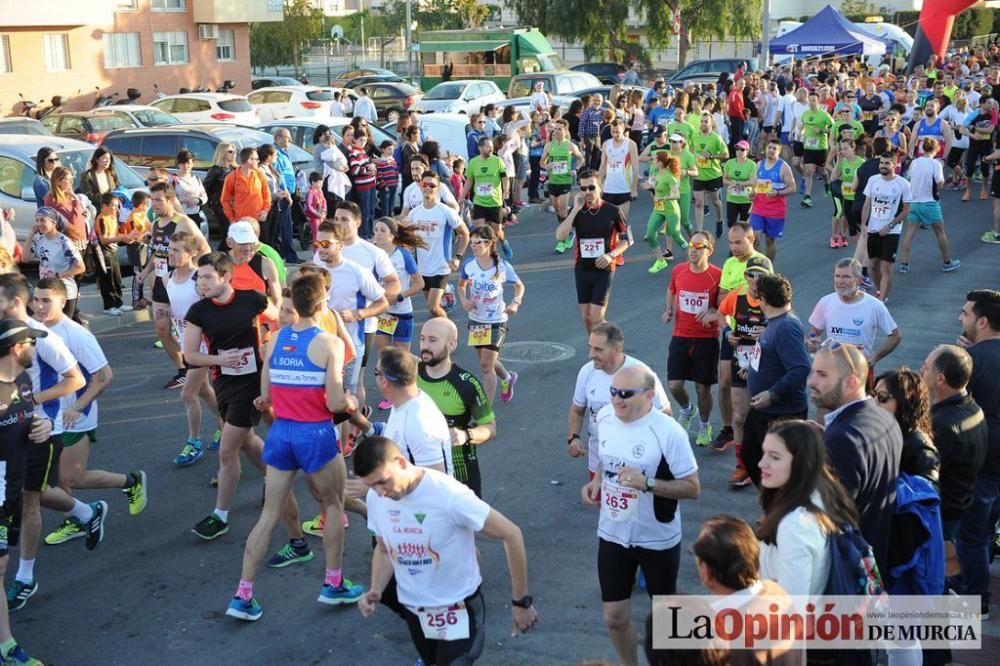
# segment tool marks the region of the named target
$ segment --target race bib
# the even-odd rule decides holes
[[[477,184],[475,190],[477,196],[484,197],[493,197],[495,188],[493,184]]]
[[[691,292],[680,289],[679,296],[679,302],[681,311],[692,315],[697,315],[707,311],[709,303],[709,296],[708,292]]]
[[[732,194],[736,196],[741,196],[745,197],[750,195],[752,191],[752,187],[748,184],[736,184],[732,186]]]
[[[820,137],[805,137],[803,143],[805,149],[815,150],[820,149]]]
[[[219,366],[222,375],[239,376],[257,373],[256,356],[252,347],[247,347],[239,349],[241,356],[239,365],[235,368],[223,366]]]
[[[606,516],[613,521],[624,522],[631,522],[637,519],[639,491],[612,482],[605,478],[602,482],[602,505]]]
[[[378,317],[377,324],[377,331],[390,335],[394,335],[398,325],[399,321],[398,317],[390,314],[383,314]]]
[[[765,180],[757,180],[755,188],[757,194],[770,194],[773,190],[773,182],[770,180],[763,179]]]
[[[469,332],[468,345],[473,347],[486,346],[491,344],[492,340],[492,325],[488,324],[473,324],[469,326]]]
[[[843,184],[842,182],[841,188],[842,194],[846,197],[851,197],[855,194],[855,190],[853,186],[848,184]]]
[[[468,639],[470,634],[468,610],[463,602],[456,605],[426,608],[409,609],[419,617],[422,630],[426,638],[433,640],[451,641]]]
[[[863,120],[868,121],[872,120],[874,117],[874,112],[868,111],[864,111],[862,115]]]
[[[669,120],[666,116],[662,116],[657,119],[657,125],[663,127],[667,127],[669,123]]]
[[[567,162],[563,161],[559,161],[555,162],[551,162],[547,168],[548,172],[553,175],[566,175],[569,170],[569,166]]]
[[[608,171],[616,173],[623,173],[625,168],[624,161],[614,160],[616,161],[608,161]]]
[[[755,359],[759,356],[759,347],[756,345],[738,345],[735,351],[738,364],[741,369],[746,369],[755,363]]]
[[[696,160],[696,164],[698,168],[710,168],[712,160],[710,158],[706,158],[698,157]]]
[[[759,340],[754,346],[753,351],[751,354],[749,361],[749,365],[753,370],[758,371],[759,369],[759,363],[761,352]]]
[[[155,276],[163,279],[167,278],[169,271],[167,258],[163,257],[153,257]]]
[[[654,210],[658,212],[662,212],[666,210],[666,201],[657,199],[654,204]]]
[[[590,259],[595,259],[605,254],[605,243],[604,239],[596,238],[590,238],[586,239],[580,239],[579,244],[581,258]]]

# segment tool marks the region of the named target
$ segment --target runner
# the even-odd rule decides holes
[[[550,138],[544,147],[540,162],[541,168],[547,170],[547,186],[550,204],[554,208],[558,223],[562,223],[568,214],[568,203],[573,181],[573,164],[583,164],[583,156],[579,149],[568,137],[568,130],[563,122],[556,122],[553,127]],[[555,251],[560,254],[570,247],[571,239],[557,242]]]
[[[671,155],[678,159],[681,167],[680,186],[680,198],[679,202],[681,227],[689,236],[693,231],[690,214],[692,195],[692,180],[698,173],[696,157],[687,149],[688,140],[678,133],[672,133],[669,138]],[[667,249],[670,249],[671,240],[667,240]]]
[[[279,308],[260,292],[253,290],[237,290],[232,287],[234,264],[227,253],[213,252],[198,259],[197,284],[203,299],[188,308],[183,350],[185,358],[190,365],[211,368],[212,380],[223,424],[220,445],[217,498],[215,510],[191,529],[201,539],[212,540],[228,532],[230,507],[241,476],[240,451],[259,469],[264,470],[261,454],[263,443],[253,430],[261,418],[253,403],[260,391],[260,373],[262,365],[258,316],[276,320]],[[207,346],[207,352],[200,351],[203,340]]]
[[[735,157],[731,158],[724,163],[723,170],[723,183],[726,188],[726,220],[727,228],[731,228],[737,221],[748,221],[753,190],[752,179],[757,166],[748,156],[750,145],[746,140],[741,140],[734,143]],[[720,238],[722,234],[722,221],[720,217],[716,224],[716,237]]]
[[[722,273],[719,268],[709,263],[709,259],[714,250],[714,238],[706,231],[696,231],[692,236],[688,251],[689,262],[680,265],[672,272],[662,322],[668,324],[676,318],[668,353],[667,367],[668,387],[680,407],[678,421],[687,431],[700,413],[700,423],[695,442],[700,446],[711,445],[713,432],[710,420],[712,409],[712,385],[718,384],[719,340],[719,326],[716,315],[719,299],[719,287]],[[697,405],[692,405],[684,383],[690,380],[696,383]]]
[[[424,172],[430,170],[428,157],[422,155],[415,155],[410,161],[410,172],[412,180],[403,192],[402,197],[403,204],[400,219],[406,219],[410,211],[422,205],[423,199],[423,192],[421,186],[421,182]],[[460,211],[460,205],[449,187],[444,187],[437,190],[437,201],[452,209],[457,213]]]
[[[431,398],[445,417],[451,437],[451,452],[455,479],[468,486],[478,497],[482,498],[482,479],[478,461],[477,448],[496,437],[496,424],[491,402],[478,378],[453,363],[451,357],[458,345],[458,328],[448,318],[435,318],[423,323],[420,334],[420,362],[418,366],[417,387]]]
[[[601,409],[597,416],[600,446],[598,475],[580,490],[584,504],[601,506],[598,527],[598,573],[605,624],[620,663],[637,666],[637,640],[630,618],[632,589],[639,567],[645,577],[647,595],[674,594],[681,555],[681,519],[677,499],[697,499],[700,493],[697,465],[685,432],[674,419],[653,408],[656,379],[648,370],[632,367],[617,370],[610,388],[611,404]]]
[[[101,347],[92,333],[63,314],[66,296],[65,286],[61,280],[50,276],[37,281],[33,297],[32,309],[39,322],[62,339],[79,365],[86,382],[84,387],[60,398],[59,411],[56,417],[62,420],[62,451],[59,462],[59,486],[69,495],[73,489],[122,489],[128,500],[129,514],[139,515],[147,505],[147,481],[145,471],[137,470],[125,474],[87,469],[91,446],[97,442],[98,414],[97,398],[105,391],[112,381],[113,373]],[[86,528],[74,518],[68,516],[60,526],[45,538],[47,544],[54,545],[70,540]]]
[[[616,119],[610,123],[611,139],[604,142],[601,148],[601,160],[598,176],[601,182],[604,200],[619,207],[625,220],[628,220],[631,201],[637,198],[639,177],[638,168],[638,149],[635,143],[626,135],[625,126],[621,119]]]
[[[367,439],[354,458],[354,471],[368,487],[369,530],[375,534],[378,543],[372,559],[371,587],[358,604],[365,618],[374,614],[393,575],[398,586],[398,599],[405,606],[399,611],[407,624],[413,642],[423,664],[472,664],[482,653],[485,642],[484,622],[485,606],[481,590],[482,578],[474,541],[475,531],[503,542],[512,584],[511,613],[514,633],[523,633],[535,626],[539,618],[528,590],[526,555],[522,533],[515,524],[474,495],[468,488],[435,469],[425,469],[412,464],[404,451],[390,439],[379,437]]]
[[[247,540],[239,586],[225,614],[238,619],[254,621],[261,617],[262,609],[253,595],[254,578],[266,553],[271,536],[287,503],[298,470],[306,473],[310,486],[320,495],[325,513],[334,518],[323,534],[326,570],[318,602],[333,605],[357,602],[364,590],[342,576],[344,532],[342,521],[346,467],[339,448],[333,417],[336,412],[354,412],[357,404],[343,391],[344,342],[319,328],[319,319],[328,296],[322,278],[316,274],[296,279],[291,288],[292,300],[299,318],[295,324],[281,329],[270,342],[265,353],[260,394],[253,403],[261,411],[273,407],[276,419],[268,432],[262,458],[266,465],[264,505],[261,516]]]
[[[948,240],[944,228],[939,192],[944,184],[944,176],[941,162],[929,156],[937,153],[936,141],[931,138],[923,138],[922,155],[911,162],[908,172],[911,188],[912,202],[907,218],[906,232],[903,236],[898,271],[902,274],[908,273],[910,253],[914,237],[919,227],[929,225],[934,232],[943,263],[942,272],[950,272],[958,269],[961,264],[960,260],[951,258]]]
[[[847,235],[856,237],[860,229],[853,224],[854,217],[852,213],[855,199],[855,174],[865,160],[856,155],[856,139],[843,138],[838,143],[839,150],[830,168],[831,191],[833,196],[834,206],[831,235],[829,245],[832,249],[848,247]]]
[[[589,362],[583,365],[578,373],[572,401],[567,418],[568,435],[567,440],[568,452],[571,457],[581,457],[588,454],[588,480],[593,480],[600,464],[597,416],[601,409],[610,403],[610,388],[614,374],[624,367],[638,367],[654,376],[653,406],[671,416],[671,408],[669,400],[660,381],[645,363],[624,353],[624,332],[618,325],[611,322],[600,322],[589,335],[588,346]],[[581,434],[583,429],[586,420],[588,435],[585,448]]]
[[[441,300],[446,288],[449,274],[457,270],[468,246],[470,232],[455,211],[437,202],[440,179],[434,172],[424,172],[420,182],[423,194],[422,205],[410,211],[406,220],[427,243],[427,248],[417,248],[417,263],[424,282],[423,288],[429,312],[433,316],[448,316],[441,306]],[[452,232],[459,238],[453,253]],[[466,186],[473,180],[471,175]],[[472,172],[471,163],[467,173]]]
[[[978,113],[973,115],[967,125],[960,127],[959,131],[969,138],[969,145],[966,157],[965,174],[971,179],[974,175],[978,159],[982,184],[979,199],[985,201],[988,197],[990,163],[983,158],[992,152],[993,146],[993,136],[998,124],[997,100],[989,98],[982,101]],[[962,197],[963,202],[970,201],[972,194],[972,186],[967,179],[965,191]]]
[[[880,156],[879,175],[870,178],[864,189],[866,198],[862,211],[862,225],[867,228],[867,250],[872,278],[878,290],[876,296],[884,301],[888,296],[892,286],[893,274],[892,265],[895,261],[903,220],[908,216],[911,198],[910,183],[904,178],[894,173],[895,158],[890,152]]]
[[[499,231],[504,214],[503,210],[504,202],[510,198],[510,188],[507,170],[501,158],[493,153],[493,141],[485,138],[479,141],[479,155],[470,159],[466,171],[467,179],[460,198],[464,200],[471,199],[473,203],[472,220],[475,225],[489,223],[494,226],[495,230]]]
[[[665,227],[669,238],[677,242],[682,250],[687,250],[687,242],[681,233],[680,208],[677,202],[680,198],[679,183],[681,172],[680,162],[667,151],[661,150],[656,153],[653,162],[655,166],[650,171],[654,182],[644,181],[642,185],[644,189],[653,190],[653,207],[647,225],[645,240],[654,251],[656,258],[647,272],[654,274],[664,270],[673,256],[673,252],[668,248],[661,252],[658,237],[661,229]]]
[[[802,159],[803,165],[804,195],[800,205],[804,207],[812,207],[813,203],[811,195],[815,170],[819,169],[825,185],[825,195],[829,196],[828,178],[825,169],[828,147],[829,133],[833,125],[833,120],[827,111],[818,106],[818,96],[815,92],[808,94],[808,108],[797,122],[801,132],[803,151]]]
[[[46,337],[46,331],[32,329],[19,320],[5,319],[0,322],[0,390],[9,400],[0,410],[0,454],[3,496],[3,504],[0,508],[0,578],[6,573],[9,557],[9,549],[18,545],[22,518],[22,495],[27,469],[28,452],[32,445],[42,445],[49,440],[53,424],[51,420],[43,417],[35,418],[36,406],[31,379],[25,371],[35,363],[35,340]],[[14,639],[11,633],[6,594],[0,601],[0,661],[5,664],[32,666],[42,666],[42,662],[27,655]]]
[[[376,219],[374,239],[375,244],[388,255],[400,283],[400,291],[386,312],[378,317],[375,341],[376,351],[379,352],[390,344],[409,350],[413,334],[413,312],[412,297],[421,292],[423,287],[423,279],[419,272],[414,254],[417,248],[427,248],[427,244],[412,228],[399,225],[391,216]],[[384,400],[379,402],[379,409],[388,409],[389,405]]]
[[[620,258],[633,242],[630,228],[625,218],[617,207],[602,200],[599,179],[595,172],[584,169],[578,173],[580,191],[568,216],[557,227],[555,234],[558,241],[567,240],[572,230],[576,231],[574,242],[575,249],[574,270],[577,298],[585,331],[589,334],[593,327],[604,320],[615,270]]]
[[[765,254],[773,261],[776,254],[776,242],[782,237],[787,213],[787,197],[795,193],[795,180],[791,167],[779,157],[780,145],[777,140],[769,140],[766,148],[765,159],[761,160],[752,179],[752,184],[754,193],[750,211],[749,222],[755,233],[756,249],[760,250],[759,241],[761,237],[765,238]]]
[[[699,131],[694,134],[690,143],[692,152],[696,157],[697,175],[693,177],[694,207],[694,230],[703,230],[707,204],[705,197],[706,191],[714,209],[717,220],[721,220],[723,214],[719,192],[722,186],[722,172],[721,161],[730,158],[724,139],[714,131],[714,119],[711,113],[705,112],[700,115]]]
[[[801,121],[803,114],[809,109],[808,98],[808,89],[801,87],[795,91],[793,100],[788,109],[789,114],[788,119],[791,128],[788,135],[790,146],[785,146],[785,159],[797,173],[796,178],[797,190],[800,194],[804,192],[803,162],[804,150],[802,133],[803,127]]]
[[[526,289],[511,264],[500,258],[497,246],[497,238],[492,228],[484,224],[473,228],[471,233],[473,256],[461,267],[458,288],[458,294],[463,307],[468,314],[468,345],[476,349],[483,377],[483,382],[489,401],[493,402],[499,378],[502,402],[510,402],[514,394],[514,386],[518,378],[518,373],[506,369],[499,360],[500,351],[507,338],[509,317],[518,313]],[[513,285],[514,296],[509,304],[505,304],[503,289],[505,284]]]

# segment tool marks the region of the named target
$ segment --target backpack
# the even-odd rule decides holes
[[[881,596],[884,592],[883,582],[871,547],[864,538],[859,530],[847,524],[841,524],[839,532],[829,535],[830,552],[830,571],[823,595],[849,595],[871,597]]]

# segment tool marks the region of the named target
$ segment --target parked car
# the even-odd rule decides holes
[[[530,97],[517,97],[503,100],[494,103],[497,108],[501,110],[508,106],[515,106],[517,110],[523,114],[527,114],[534,109],[530,109]],[[569,96],[555,95],[550,97],[550,106],[554,105],[558,105],[565,111],[576,98],[576,96]]]
[[[620,83],[623,79],[627,70],[623,65],[615,63],[584,63],[571,68],[571,71],[580,71],[589,73],[595,76],[603,83],[610,85]]]
[[[741,62],[749,62],[749,70],[757,70],[757,58],[717,58],[711,59],[695,60],[679,70],[669,77],[667,83],[676,87],[692,84],[715,83],[722,72],[734,73]]]
[[[358,87],[376,83],[396,83],[405,82],[405,80],[397,75],[365,75],[356,77],[345,82],[343,87],[351,89],[357,89]]]
[[[343,70],[332,75],[329,85],[337,87],[346,87],[347,82],[359,77],[376,75],[387,76],[399,76],[394,72],[388,69],[376,68],[354,68],[356,69]]]
[[[588,95],[601,94],[604,100],[603,106],[606,108],[610,107],[611,103],[610,97],[613,86],[609,85],[604,85],[591,88],[584,89],[574,93],[572,97],[578,99],[584,95]],[[651,89],[641,86],[621,86],[620,90],[626,91],[637,90],[643,94],[643,100]]]
[[[420,116],[419,123],[427,140],[433,140],[439,143],[442,155],[449,153],[460,156],[468,161],[467,146],[467,138],[469,117],[465,114],[455,113],[435,113],[433,114]],[[395,132],[395,125],[390,123],[382,127],[398,145],[400,140]]]
[[[288,129],[291,134],[292,143],[312,155],[313,149],[312,139],[315,129],[320,125],[326,125],[331,129],[338,142],[342,140],[343,128],[349,124],[352,119],[346,118],[314,119],[286,119],[276,120],[260,124],[257,128],[272,135],[279,129]],[[369,124],[369,128],[374,145],[378,146],[386,139],[397,142],[394,132],[390,133],[377,125]]]
[[[102,107],[102,110],[123,113],[131,118],[140,127],[158,127],[176,125],[181,123],[182,121],[176,117],[153,106],[139,105],[120,104]]]
[[[512,98],[530,96],[532,93],[536,82],[542,82],[545,91],[555,95],[570,95],[576,93],[576,91],[602,85],[600,80],[591,73],[566,70],[562,71],[539,72],[519,74],[512,77],[508,87],[507,96]]]
[[[96,110],[72,112],[61,112],[53,113],[43,118],[41,122],[53,135],[87,141],[91,143],[97,143],[110,131],[123,128],[138,127],[139,123],[126,114],[101,108]]]
[[[423,113],[460,113],[469,114],[479,112],[480,108],[489,103],[495,103],[506,98],[503,92],[491,81],[474,79],[443,82],[436,85],[427,92],[422,99],[413,105],[414,110]]]
[[[170,113],[184,122],[192,123],[201,122],[225,122],[235,124],[252,125],[259,121],[257,112],[244,96],[221,93],[190,93],[167,96],[152,103],[155,108]]]
[[[31,118],[23,117],[11,117],[7,118],[0,118],[0,134],[28,135],[41,136],[52,136],[52,133],[39,121]]]
[[[292,77],[284,76],[251,76],[251,90],[256,90],[267,87],[288,86],[297,86],[304,85],[298,80]]]
[[[401,113],[410,109],[423,98],[424,94],[417,88],[405,82],[382,82],[365,86],[369,96],[375,105],[378,116],[394,123]],[[348,92],[356,99],[356,89]]]
[[[334,99],[333,89],[299,85],[261,88],[249,94],[246,99],[258,112],[260,120],[264,121],[280,118],[311,117],[327,118],[331,115],[331,103]]]

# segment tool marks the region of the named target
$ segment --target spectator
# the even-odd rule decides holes
[[[259,167],[260,161],[256,148],[248,147],[240,151],[240,166],[226,177],[220,197],[224,213],[229,223],[235,222],[245,217],[250,217],[261,222],[267,218],[271,205],[271,197],[264,174]]]
[[[405,130],[405,134],[401,136],[405,139],[400,147],[400,164],[405,165],[409,165],[413,157],[420,155],[420,131],[417,126],[411,125]],[[412,175],[409,168],[401,170],[403,191],[413,182]]]
[[[281,188],[281,178],[275,167],[276,151],[274,144],[264,144],[257,149],[259,158],[259,171],[266,181],[271,204],[265,219],[260,221],[259,225],[261,230],[258,235],[260,242],[274,247],[276,243],[279,212],[279,199],[284,197],[285,193]]]
[[[327,149],[335,146],[332,129],[325,125],[319,125],[314,129],[312,138],[313,170],[322,174],[323,170],[323,162],[322,155]]]
[[[65,226],[58,231],[64,233],[74,244],[76,248],[82,255],[87,243],[87,213],[83,205],[73,191],[73,174],[69,168],[60,166],[53,171],[51,177],[51,188],[44,200],[45,206],[55,209],[61,215],[60,224]]]
[[[276,155],[272,166],[278,176],[278,188],[282,195],[278,200],[278,209],[277,226],[272,230],[273,234],[267,243],[279,249],[282,256],[292,263],[296,263],[298,259],[292,247],[294,229],[292,213],[293,207],[298,200],[295,169],[289,151],[291,143],[291,132],[286,128],[279,128],[274,132]]]
[[[349,170],[353,190],[362,213],[362,222],[359,232],[361,237],[368,241],[372,236],[374,219],[376,210],[376,166],[370,159],[366,150],[368,134],[356,131],[348,156]]]
[[[358,90],[358,98],[355,103],[353,113],[356,118],[359,117],[371,122],[377,122],[377,111],[375,106],[368,94],[368,89],[361,86]]]
[[[87,170],[81,175],[79,187],[80,193],[88,197],[96,210],[101,210],[101,194],[114,191],[119,185],[119,181],[113,165],[113,155],[111,151],[100,145],[91,156]]]
[[[379,217],[391,217],[394,211],[395,201],[395,195],[400,179],[399,167],[393,156],[395,145],[391,140],[387,139],[380,144],[380,157],[375,160],[376,170],[376,182],[380,206]]]
[[[63,311],[66,316],[72,318],[75,313],[78,296],[78,286],[74,277],[83,273],[85,269],[82,257],[70,235],[71,229],[67,224],[65,218],[53,207],[45,206],[37,210],[35,217],[35,224],[25,244],[23,255],[26,263],[38,261],[38,271],[40,278],[53,277],[60,279],[65,286],[67,294],[66,301]]]
[[[219,251],[227,251],[226,239],[229,221],[224,211],[221,201],[221,196],[224,184],[229,174],[237,168],[236,157],[236,148],[234,144],[227,142],[221,142],[217,145],[213,158],[213,164],[209,167],[204,180],[204,186],[208,199],[207,208],[211,213],[221,233],[221,237]]]
[[[485,122],[485,128],[486,136],[492,139],[501,132],[501,126],[496,117],[498,113],[498,108],[493,104],[491,103],[484,106],[482,110]]]
[[[594,94],[590,100],[590,105],[583,109],[580,114],[578,128],[578,135],[585,158],[583,168],[589,168],[597,172],[600,165],[600,146],[599,137],[600,127],[604,112],[602,108],[604,98],[599,94]],[[572,114],[573,107],[571,106],[570,113]]]
[[[45,205],[44,200],[51,187],[50,179],[55,168],[59,166],[59,157],[56,153],[56,149],[46,146],[39,149],[35,157],[36,167],[36,174],[33,181],[33,188],[37,208],[41,208]]]
[[[177,172],[171,180],[177,197],[181,205],[183,211],[199,229],[204,219],[200,210],[208,201],[208,195],[200,180],[192,171],[194,164],[194,154],[189,150],[185,149],[178,152],[176,160]]]
[[[474,113],[470,118],[469,126],[470,130],[467,134],[467,158],[471,159],[479,155],[478,145],[479,140],[487,136],[485,129],[486,122],[483,114],[479,113]]]
[[[95,222],[95,230],[98,241],[97,250],[100,254],[98,258],[98,281],[105,314],[119,316],[125,311],[131,311],[133,307],[123,304],[121,271],[118,256],[118,244],[129,240],[128,235],[119,232],[118,218],[120,202],[117,196],[111,192],[105,192],[101,197],[101,208]]]
[[[808,388],[814,404],[830,412],[824,417],[827,459],[850,496],[854,499],[860,518],[859,528],[863,536],[872,547],[878,564],[885,568],[889,561],[889,540],[892,518],[895,511],[896,479],[899,469],[902,447],[902,432],[892,415],[876,406],[865,394],[865,384],[868,373],[868,365],[861,350],[854,346],[830,340],[820,347],[814,358],[808,381]]]
[[[921,375],[905,366],[876,376],[873,396],[877,405],[892,414],[900,428],[903,440],[899,471],[925,478],[937,486],[940,466],[939,454],[933,441],[928,388]]]

